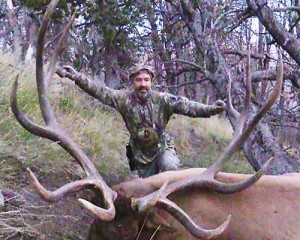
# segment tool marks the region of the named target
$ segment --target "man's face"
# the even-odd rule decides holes
[[[138,96],[140,100],[144,100],[147,99],[148,95],[151,90],[152,81],[151,80],[151,76],[147,73],[140,73],[134,78],[133,83],[134,88],[137,93]]]

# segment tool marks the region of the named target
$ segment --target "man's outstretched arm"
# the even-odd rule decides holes
[[[165,99],[167,103],[170,107],[170,111],[173,113],[185,115],[191,117],[200,117],[207,118],[213,115],[219,114],[219,113],[223,112],[226,108],[226,104],[225,102],[221,100],[217,100],[214,104],[210,105],[208,105],[193,101],[186,99],[188,98],[173,95],[171,94],[167,94],[165,98]]]
[[[123,95],[121,91],[112,89],[105,86],[89,79],[85,76],[76,71],[75,69],[69,66],[64,66],[66,67],[57,67],[56,69],[56,73],[61,77],[69,78],[70,80],[74,81],[76,85],[80,87],[81,89],[87,93],[100,101],[104,104],[108,105],[114,108],[118,109],[119,105],[118,103],[120,99],[121,99]]]

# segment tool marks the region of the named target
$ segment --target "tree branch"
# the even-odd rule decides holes
[[[174,88],[178,88],[183,87],[187,85],[189,85],[201,83],[207,81],[209,81],[209,78],[205,78],[195,81],[185,82],[181,84],[175,85],[155,85],[155,87],[160,88],[167,88],[169,89]]]
[[[300,65],[300,41],[293,35],[287,31],[281,23],[279,23],[273,14],[272,10],[267,6],[267,2],[265,1],[251,0],[247,0],[248,6],[257,17],[277,43],[279,45]]]

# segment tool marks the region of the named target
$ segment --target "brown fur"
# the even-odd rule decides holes
[[[264,176],[254,185],[242,192],[229,195],[224,195],[198,189],[192,188],[172,194],[170,198],[181,207],[194,219],[196,223],[205,228],[215,228],[224,221],[229,214],[233,215],[228,228],[220,239],[247,240],[283,240],[287,239],[292,240],[300,240],[300,179],[298,174],[291,176]],[[137,234],[147,215],[140,215],[133,212],[130,208],[130,201],[131,197],[143,196],[157,189],[167,180],[171,182],[200,174],[204,169],[188,169],[175,172],[167,172],[144,179],[138,179],[115,186],[114,189],[120,194],[115,204],[118,212],[115,219],[111,222],[107,223],[99,222],[94,224],[89,239],[105,239],[132,240],[136,239]],[[163,223],[156,235],[154,239],[164,240],[187,239],[195,239],[186,229],[171,216],[161,210],[157,211],[154,207],[156,214],[150,214],[148,217],[139,239],[149,240],[159,223]],[[243,180],[250,176],[241,174],[220,173],[217,178],[225,182],[235,182]]]

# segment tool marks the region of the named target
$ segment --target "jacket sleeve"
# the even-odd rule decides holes
[[[195,118],[197,117],[208,118],[213,115],[215,115],[224,111],[224,108],[216,105],[208,105],[204,104],[194,101],[192,101],[184,97],[172,95],[173,94],[166,94],[165,97],[165,101],[171,114],[174,113],[183,115]]]
[[[90,80],[85,77],[81,78],[76,79],[75,84],[79,86],[81,89],[101,102],[106,105],[108,105],[118,110],[122,107],[120,106],[125,95],[123,91],[117,90],[112,89],[101,84]]]

